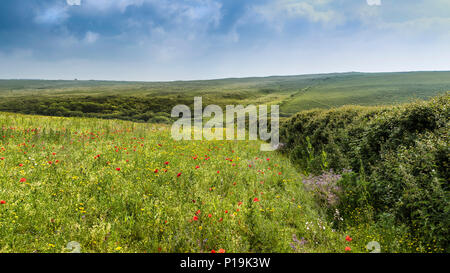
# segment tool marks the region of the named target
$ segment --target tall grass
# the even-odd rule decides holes
[[[311,197],[305,190],[299,174],[286,158],[276,153],[259,152],[260,141],[172,141],[168,126],[136,123],[114,120],[30,116],[0,113],[0,239],[0,252],[67,252],[69,242],[79,242],[82,252],[209,252],[222,249],[228,252],[343,252],[346,245],[345,234],[333,231],[321,212],[317,210]],[[365,241],[352,243],[353,251],[365,251]],[[294,238],[303,238],[303,245],[295,246]]]

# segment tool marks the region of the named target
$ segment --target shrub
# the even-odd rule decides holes
[[[341,205],[353,210],[363,208],[369,212],[374,211],[376,218],[385,213],[391,214],[397,224],[403,223],[426,244],[433,242],[449,251],[450,204],[449,199],[449,153],[448,142],[449,114],[448,110],[450,95],[446,94],[427,101],[419,101],[398,106],[384,107],[369,107],[349,106],[328,110],[313,110],[299,113],[284,123],[280,131],[281,141],[286,143],[286,151],[292,160],[298,164],[300,168],[319,175],[323,170],[323,154],[327,156],[328,167],[338,170],[351,169],[356,173],[344,175],[338,184],[342,187]]]

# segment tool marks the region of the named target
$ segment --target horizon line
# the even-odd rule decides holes
[[[406,70],[404,71],[389,71],[367,72],[357,71],[335,72],[314,73],[298,74],[276,75],[277,74],[262,76],[249,76],[237,77],[235,76],[215,78],[197,79],[173,80],[156,80],[152,81],[138,80],[119,80],[97,79],[79,79],[75,77],[74,79],[54,79],[32,78],[0,78],[0,81],[5,81],[9,80],[12,81],[16,80],[29,81],[76,81],[85,82],[89,81],[102,82],[115,82],[144,83],[160,83],[183,82],[208,81],[214,81],[234,79],[244,79],[263,78],[286,77],[310,76],[314,76],[342,74],[383,74],[404,73],[439,72],[450,72],[450,70]]]

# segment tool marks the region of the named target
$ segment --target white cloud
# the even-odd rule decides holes
[[[35,22],[43,24],[57,24],[62,22],[66,20],[69,16],[66,9],[58,6],[56,6],[47,9],[40,13],[35,17]]]
[[[90,44],[94,43],[98,40],[99,36],[99,34],[94,32],[88,31],[86,34],[84,39],[83,40],[85,43]]]
[[[281,31],[286,20],[290,19],[303,18],[314,23],[320,23],[329,26],[336,26],[342,24],[345,20],[344,15],[338,10],[332,8],[331,4],[334,0],[306,0],[302,1],[296,0],[275,0],[267,4],[257,5],[253,7],[252,12],[256,14],[258,18],[268,21],[270,25],[279,31]]]
[[[168,18],[171,23],[180,24],[185,27],[193,22],[195,23],[200,22],[204,25],[211,24],[216,25],[220,22],[221,16],[220,10],[223,5],[218,0],[196,0],[184,1],[162,0],[82,0],[86,10],[88,10],[94,13],[99,11],[102,12],[109,12],[113,10],[117,10],[123,13],[131,6],[140,7],[146,4],[150,5],[160,16]],[[151,22],[151,17],[148,18]]]
[[[425,17],[399,22],[381,22],[376,25],[380,29],[394,33],[398,35],[414,37],[421,37],[424,35],[428,35],[428,39],[450,38],[448,31],[450,27],[450,18],[432,17]]]
[[[108,11],[113,9],[117,9],[123,12],[130,6],[140,6],[145,2],[149,0],[84,0],[85,6],[92,9],[102,11]]]
[[[81,5],[81,0],[66,0],[67,4],[71,6],[77,5],[77,6]]]
[[[373,6],[380,6],[381,4],[381,0],[366,0],[368,5]]]
[[[286,0],[284,8],[288,15],[293,17],[298,16],[304,17],[308,19],[313,22],[322,22],[326,23],[332,20],[336,15],[334,11],[330,10],[318,10],[313,4],[305,2],[287,1]]]

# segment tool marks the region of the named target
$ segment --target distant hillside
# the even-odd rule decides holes
[[[322,74],[311,75],[240,78],[194,81],[153,82],[85,81],[75,80],[71,81],[23,80],[0,80],[0,111],[7,111],[34,114],[74,116],[88,116],[125,119],[146,122],[157,112],[167,112],[173,105],[192,102],[194,96],[202,96],[205,104],[213,103],[223,106],[227,104],[280,104],[281,115],[287,117],[297,112],[314,108],[330,108],[349,104],[366,106],[396,104],[418,99],[426,99],[450,90],[450,72],[416,72],[394,73],[351,73]]]

